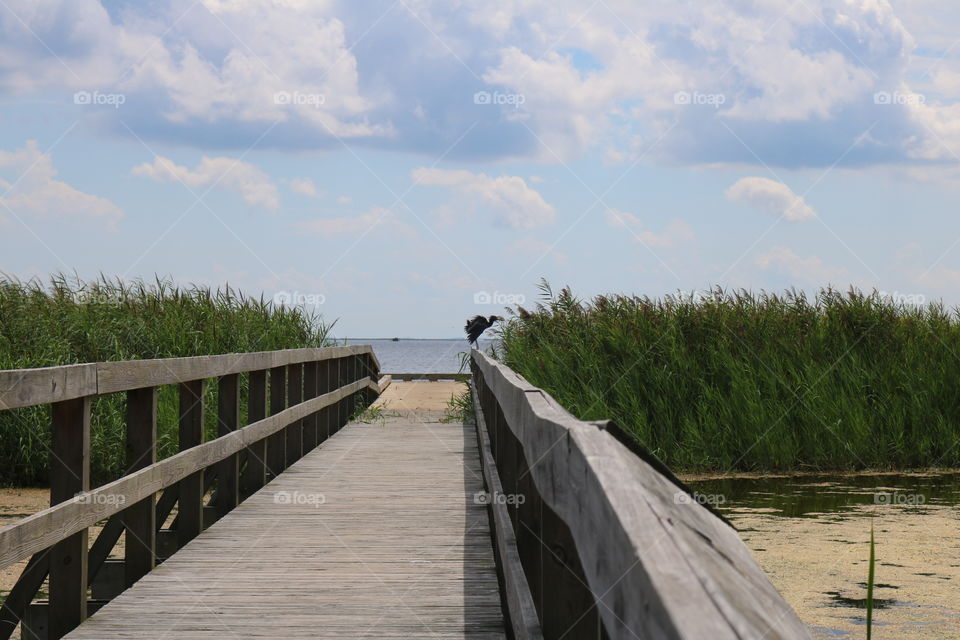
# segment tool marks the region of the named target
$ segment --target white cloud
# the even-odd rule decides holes
[[[660,234],[644,229],[640,219],[633,214],[615,209],[608,209],[605,213],[605,218],[611,227],[627,229],[635,240],[648,247],[669,248],[680,246],[688,246],[696,241],[696,235],[692,227],[683,220],[675,219],[669,222]]]
[[[290,186],[293,191],[298,194],[310,197],[317,197],[319,193],[315,184],[310,178],[295,178],[290,180]]]
[[[133,2],[108,12],[97,0],[7,0],[0,15],[0,92],[22,94],[81,89],[125,93],[126,101],[120,110],[86,109],[108,119],[120,113],[150,135],[210,148],[209,141],[244,149],[267,127],[279,122],[263,143],[283,148],[325,148],[337,139],[364,139],[371,147],[462,154],[466,157],[569,159],[597,147],[607,162],[621,163],[646,152],[688,164],[755,161],[755,155],[774,166],[831,166],[867,123],[878,121],[871,140],[844,161],[862,164],[920,158],[952,162],[936,139],[960,143],[957,69],[948,53],[952,23],[936,0],[763,0],[727,3],[688,3],[681,13],[671,4],[610,0],[587,12],[578,0],[517,0],[491,8],[485,4],[414,0],[384,17],[378,4],[298,0],[205,0],[185,12],[179,1],[145,9]],[[873,92],[907,88],[907,80],[930,84],[942,95],[917,108],[873,104]],[[524,96],[522,105],[471,105],[470,96],[479,90]],[[724,98],[721,105],[677,104],[677,93]],[[460,141],[469,122],[479,123],[475,132]],[[424,37],[424,23],[436,36]]]
[[[788,248],[781,246],[776,246],[769,251],[757,257],[754,263],[762,269],[774,269],[782,271],[795,280],[819,287],[825,286],[829,284],[840,287],[851,284],[850,275],[846,270],[827,266],[820,257],[814,255],[807,258],[803,258]]]
[[[226,157],[204,157],[193,171],[184,166],[177,165],[170,159],[157,155],[152,163],[145,163],[133,168],[132,173],[159,181],[180,181],[192,189],[217,187],[239,193],[248,204],[274,211],[280,207],[280,201],[277,187],[266,173],[250,163]]]
[[[36,141],[30,140],[21,148],[14,151],[0,150],[0,203],[11,210],[18,216],[35,216],[39,218],[60,218],[85,217],[99,220],[111,227],[125,215],[118,206],[106,198],[82,192],[65,182],[56,179],[57,173],[51,156],[39,150]]]
[[[314,219],[297,225],[299,229],[305,232],[319,235],[327,238],[342,234],[364,234],[380,228],[389,228],[392,232],[401,233],[409,237],[416,234],[409,226],[400,220],[395,210],[378,207],[374,207],[357,216],[346,216]]]
[[[423,167],[412,171],[412,178],[416,183],[434,186],[444,186],[454,189],[463,199],[465,208],[475,207],[472,203],[478,199],[480,204],[485,205],[496,215],[499,222],[514,229],[531,229],[552,223],[557,215],[555,209],[545,201],[539,192],[527,185],[523,178],[516,176],[506,176],[492,177],[482,173],[474,173],[467,170],[447,170]]]
[[[786,185],[781,182],[761,177],[746,177],[740,179],[724,192],[726,196],[733,203],[742,204],[782,217],[788,221],[795,222],[812,219],[817,216],[816,212],[807,204],[803,198],[797,195]]]

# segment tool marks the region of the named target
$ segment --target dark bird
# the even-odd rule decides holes
[[[468,320],[464,328],[468,338],[468,341],[476,346],[477,340],[484,331],[493,325],[495,321],[504,319],[498,316],[492,315],[488,318],[478,315]]]

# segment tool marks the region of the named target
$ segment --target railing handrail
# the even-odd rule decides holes
[[[370,344],[349,346],[308,348],[198,356],[84,363],[37,368],[0,370],[0,410],[42,405],[80,398],[190,381],[348,356],[365,354],[372,358],[375,367],[379,369],[380,364]]]
[[[31,609],[31,603],[49,573],[48,638],[60,638],[83,621],[89,612],[88,587],[94,587],[111,549],[126,530],[123,571],[126,587],[134,583],[165,557],[159,554],[158,537],[164,531],[177,545],[166,547],[168,555],[194,538],[214,519],[222,516],[344,426],[357,408],[369,405],[391,381],[379,377],[379,362],[369,344],[176,358],[89,363],[53,367],[0,371],[0,410],[51,404],[50,455],[50,507],[0,529],[0,569],[30,557],[30,561],[0,607],[0,640],[8,638]],[[96,397],[126,392],[126,472],[119,479],[91,490],[90,478],[92,400]],[[178,453],[157,462],[158,392],[161,385],[179,386]],[[217,438],[204,442],[205,383],[212,378],[217,387]],[[241,374],[245,374],[248,399],[245,425],[241,423]],[[108,522],[88,551],[88,528],[106,518]],[[162,528],[176,502],[178,511],[173,529]],[[120,591],[116,591],[97,600],[96,607]],[[215,486],[212,499],[206,502],[209,489]]]
[[[562,522],[545,522],[547,510],[523,505],[510,514],[519,539],[526,536],[529,551],[519,550],[525,573],[535,581],[528,563],[543,567],[544,548],[574,554],[566,557],[565,569],[578,564],[582,575],[568,583],[574,594],[563,594],[559,601],[576,602],[592,601],[607,637],[615,639],[642,637],[687,639],[810,638],[807,628],[780,595],[734,530],[598,424],[576,419],[546,392],[532,385],[520,375],[476,349],[471,357],[484,418],[490,432],[505,492],[530,492]],[[554,636],[543,610],[539,611],[545,637],[598,637],[595,627],[583,631],[566,628]],[[559,618],[571,614],[540,593],[534,601]],[[576,612],[560,626],[575,625],[587,616]],[[558,592],[557,584],[541,584],[538,588]]]
[[[379,393],[379,385],[370,379],[354,381],[334,391],[303,402],[232,432],[173,455],[97,488],[79,493],[71,499],[23,518],[0,529],[0,567],[9,566],[65,538],[121,511],[146,497],[175,484],[191,474],[206,468],[285,428],[290,424],[322,409],[331,406],[348,396],[368,388]]]

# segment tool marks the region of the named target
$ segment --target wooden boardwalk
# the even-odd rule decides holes
[[[70,639],[168,638],[172,640],[248,638],[505,638],[504,627],[486,507],[473,499],[483,488],[475,429],[472,425],[439,423],[439,412],[402,411],[382,424],[351,424],[311,452],[70,633]]]

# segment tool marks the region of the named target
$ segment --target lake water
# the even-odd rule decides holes
[[[381,372],[386,373],[455,373],[460,371],[463,355],[469,352],[470,346],[465,339],[401,339],[397,341],[386,339],[347,339],[347,345],[370,344],[381,364]],[[493,341],[480,339],[479,346],[486,352]]]

